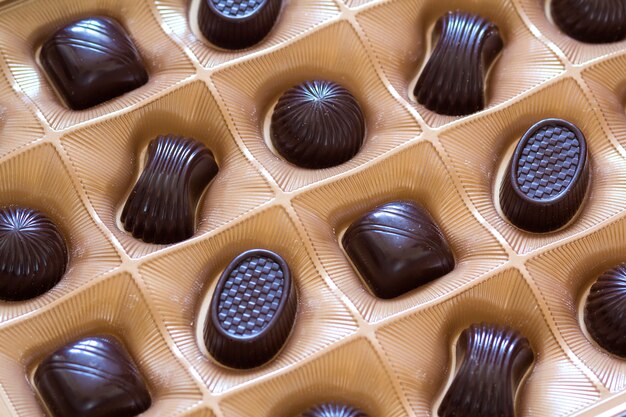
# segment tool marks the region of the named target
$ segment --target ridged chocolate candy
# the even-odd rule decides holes
[[[205,343],[210,354],[219,362],[229,367],[245,369],[262,365],[275,356],[286,342],[294,323],[297,306],[297,296],[288,265],[279,254],[266,250],[257,249],[244,252],[235,258],[226,268],[219,279],[212,298],[204,330]]]
[[[461,333],[457,346],[457,372],[438,409],[438,416],[443,417],[515,417],[515,395],[522,378],[533,361],[533,351],[527,339],[514,330],[506,326],[481,323],[472,325]]]
[[[200,30],[207,39],[216,46],[234,50],[246,48],[256,44],[269,34],[275,23],[281,7],[282,0],[201,0],[198,19]]]
[[[191,237],[195,230],[195,215],[198,202],[205,188],[218,172],[218,167],[211,152],[201,143],[193,139],[171,135],[159,136],[149,144],[145,168],[127,200],[121,216],[125,229],[136,237],[148,243],[165,244],[177,243]]]
[[[271,122],[271,140],[276,149],[287,161],[304,168],[318,169],[332,167],[346,162],[358,153],[364,140],[365,132],[365,120],[359,104],[351,93],[339,84],[329,81],[307,81],[286,91],[279,100],[275,107]]]
[[[28,299],[41,295],[56,285],[65,273],[68,260],[68,254],[66,244],[61,233],[55,224],[43,214],[33,209],[17,207],[0,208],[0,300],[19,301]]]
[[[551,7],[551,14],[556,25],[567,35],[581,42],[597,44],[616,42],[622,40],[626,37],[626,2],[622,0],[552,0]]]
[[[490,66],[503,47],[503,42],[497,26],[478,15],[457,11],[445,13],[437,22],[434,34],[438,39],[435,47],[417,82],[414,93],[418,102],[431,110],[443,115],[468,115],[481,110],[485,107],[485,79]]]
[[[605,350],[626,359],[626,264],[621,264],[603,273],[592,286],[585,305],[584,316],[585,324],[590,335]]]
[[[82,110],[99,104],[142,86],[148,81],[148,76],[141,57],[134,44],[122,26],[114,19],[99,16],[83,19],[72,23],[53,34],[41,47],[40,61],[47,74],[70,107],[75,110]]]
[[[39,394],[54,417],[134,417],[147,410],[151,404],[151,397],[138,369],[123,347],[115,339],[108,337],[89,337],[67,345],[48,356],[38,367],[34,375],[34,382]]]
[[[364,412],[353,406],[341,403],[331,402],[330,403],[320,404],[302,413],[300,417],[369,417]]]
[[[589,168],[586,141],[581,131],[572,123],[559,119],[545,119],[531,127],[521,139],[516,148],[501,184],[500,193],[500,203],[502,211],[512,224],[522,229],[532,232],[549,232],[557,229],[568,223],[578,211],[583,202],[589,184]]]
[[[343,247],[358,271],[376,297],[387,299],[399,296],[446,274],[453,270],[455,263],[453,255],[443,234],[430,215],[424,208],[412,202],[406,201],[398,201],[382,205],[367,213],[350,225],[342,239]]]

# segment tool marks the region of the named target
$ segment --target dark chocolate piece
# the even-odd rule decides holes
[[[561,31],[578,41],[595,44],[616,42],[622,40],[626,37],[626,2],[622,0],[552,0],[551,7],[552,18]]]
[[[524,375],[533,361],[533,351],[527,339],[507,326],[481,323],[472,325],[461,333],[457,346],[457,372],[438,409],[438,416],[443,417],[514,417],[516,391]]]
[[[590,335],[600,346],[609,352],[626,359],[626,264],[621,264],[601,274],[592,286],[585,305],[584,316],[585,324]]]
[[[277,19],[283,0],[201,0],[198,19],[199,27],[206,39],[216,46],[227,49],[236,50],[250,47],[258,43],[270,33]]]
[[[367,213],[353,223],[344,234],[342,241],[343,247],[361,276],[375,295],[380,298],[387,299],[394,298],[447,274],[454,269],[455,261],[449,246],[443,234],[430,215],[424,208],[412,202],[406,201],[399,201],[382,205]]]
[[[176,243],[192,237],[195,231],[195,217],[197,205],[204,190],[218,172],[218,167],[211,152],[201,143],[193,139],[169,134],[165,136],[159,136],[149,144],[146,165],[139,179],[135,185],[123,209],[121,219],[126,230],[147,243],[166,244]]]
[[[219,279],[210,305],[210,309],[204,328],[205,343],[210,354],[220,363],[234,368],[247,369],[262,365],[275,356],[286,342],[294,323],[297,306],[297,296],[288,265],[278,254],[267,250],[256,249],[244,252],[235,258],[226,268]]]
[[[559,119],[544,119],[530,128],[521,139],[516,148],[508,167],[500,188],[500,203],[502,211],[512,224],[527,231],[534,232],[548,232],[558,229],[568,223],[578,211],[584,199],[589,184],[589,168],[586,141],[581,131],[572,123]]]
[[[44,403],[55,417],[134,417],[147,410],[151,404],[151,398],[140,373],[135,364],[123,347],[111,337],[90,337],[67,345],[54,352],[39,365],[34,376],[34,383]]]
[[[99,104],[142,86],[148,81],[148,75],[138,51],[122,26],[116,21],[107,17],[92,17],[72,23],[53,34],[41,47],[40,61],[47,74],[67,103],[73,110],[82,110]]]
[[[33,209],[17,207],[0,208],[0,299],[8,301],[19,301],[33,298],[42,294],[54,287],[61,279],[65,272],[68,260],[68,252],[63,236],[55,224],[43,214]]]
[[[336,166],[346,162],[358,153],[364,140],[365,132],[365,120],[359,104],[349,91],[335,82],[317,80],[305,82],[286,91],[276,104],[271,121],[271,140],[276,149],[287,161],[304,168],[318,169]]]
[[[357,408],[350,405],[335,402],[331,402],[315,406],[301,414],[301,417],[368,417],[367,414]]]
[[[427,108],[440,114],[457,116],[468,115],[481,110],[485,107],[485,79],[489,68],[503,47],[503,41],[496,25],[477,15],[458,11],[445,13],[437,22],[433,36],[433,44],[437,38],[435,47],[417,82],[414,92],[418,102]]]

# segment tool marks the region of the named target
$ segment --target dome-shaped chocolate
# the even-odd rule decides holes
[[[68,258],[68,253],[64,239],[56,225],[43,214],[33,209],[17,207],[0,208],[0,299],[10,301],[17,301],[29,299],[41,295],[56,285],[61,279],[66,269]]]
[[[355,407],[346,404],[335,402],[330,402],[315,406],[302,413],[300,417],[368,417],[367,414]]]
[[[318,169],[332,167],[344,163],[358,153],[364,140],[365,132],[365,120],[358,102],[348,90],[334,82],[317,80],[305,82],[286,91],[279,100],[275,107],[271,122],[271,140],[276,149],[287,161],[304,168]]]
[[[616,42],[622,40],[626,37],[626,2],[622,0],[552,0],[551,7],[552,18],[559,29],[572,38],[582,42],[595,44]]]

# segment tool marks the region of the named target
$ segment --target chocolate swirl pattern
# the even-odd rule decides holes
[[[318,169],[331,167],[344,163],[358,153],[364,140],[365,132],[365,120],[359,104],[349,91],[335,82],[315,80],[317,81],[307,81],[286,91],[279,100],[275,107],[271,122],[271,140],[276,149],[287,161],[304,168]]]
[[[368,417],[368,415],[355,407],[345,404],[333,402],[319,405],[312,408],[304,412],[300,417]]]
[[[42,294],[54,287],[61,279],[65,272],[68,260],[68,253],[65,241],[61,233],[53,222],[43,214],[33,209],[17,207],[0,208],[0,299],[10,301],[19,301],[29,299]]]
[[[449,246],[443,234],[430,215],[424,208],[412,202],[406,201],[398,201],[379,206],[356,221],[347,229],[342,240],[343,247],[354,265],[370,288],[377,297],[387,299],[399,296],[446,274],[454,269],[455,261]]]
[[[458,11],[445,13],[437,22],[433,36],[438,38],[436,45],[416,84],[414,94],[418,102],[427,108],[440,114],[457,116],[468,115],[481,110],[485,107],[485,80],[489,67],[503,47],[503,41],[496,25],[477,15]]]
[[[93,17],[77,21],[59,30],[44,43],[41,50],[40,61],[48,76],[71,108],[77,110],[89,108],[142,86],[147,82],[148,76],[141,57],[135,46],[121,25],[116,21],[107,17]]]
[[[528,340],[516,331],[506,326],[481,323],[472,325],[461,333],[457,347],[457,372],[438,409],[438,416],[443,417],[515,417],[515,395],[522,378],[532,363],[534,355]]]
[[[553,0],[551,4],[551,12],[553,20],[560,30],[572,38],[582,42],[595,44],[616,42],[622,40],[626,37],[626,3],[622,0]]]
[[[585,305],[584,316],[585,324],[590,335],[600,346],[609,352],[626,359],[626,323],[624,319],[626,315],[626,264],[621,264],[600,275],[597,280],[592,286]]]
[[[48,356],[35,371],[34,382],[41,397],[54,416],[65,417],[102,417],[106,416],[133,417],[147,410],[151,404],[151,397],[138,369],[123,347],[114,339],[107,337],[90,337],[67,345]]]
[[[197,204],[205,188],[218,172],[218,166],[211,153],[202,143],[190,138],[180,137],[172,134],[158,137],[151,142],[148,148],[146,165],[139,179],[135,185],[123,209],[121,217],[125,229],[134,236],[148,243],[165,244],[177,243],[191,237],[195,230],[195,216]]]

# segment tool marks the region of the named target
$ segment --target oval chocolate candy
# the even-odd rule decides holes
[[[515,150],[500,187],[500,205],[504,214],[513,225],[530,232],[550,232],[567,224],[575,216],[582,204],[589,184],[589,166],[586,141],[581,131],[570,122],[560,119],[545,119],[532,126],[522,137]]]
[[[253,249],[245,252],[236,257],[226,268],[219,279],[212,298],[204,329],[204,337],[207,349],[217,361],[232,368],[247,369],[262,365],[268,361],[278,353],[286,341],[294,324],[297,305],[297,296],[288,265],[279,254],[263,249]]]
[[[582,42],[595,44],[616,42],[622,40],[626,37],[626,2],[622,0],[551,0],[551,15],[558,28],[572,38]]]

